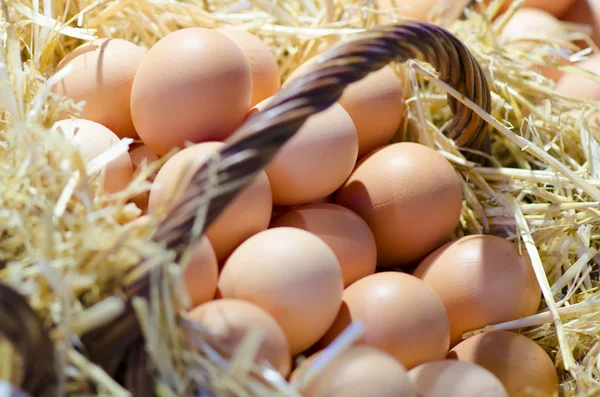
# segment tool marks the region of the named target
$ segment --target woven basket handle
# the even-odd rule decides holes
[[[385,66],[392,61],[405,62],[410,59],[422,60],[432,65],[439,73],[441,79],[455,88],[489,113],[491,106],[491,96],[486,78],[480,66],[465,45],[448,31],[435,25],[421,22],[411,22],[402,24],[382,26],[356,34],[351,39],[329,49],[318,57],[316,68],[282,88],[265,109],[249,118],[229,140],[220,153],[220,158],[212,168],[205,164],[195,172],[187,189],[179,203],[159,226],[154,238],[180,253],[189,243],[189,232],[192,228],[200,204],[208,205],[204,224],[200,231],[205,230],[241,190],[251,182],[254,176],[268,165],[281,147],[298,131],[308,117],[326,109],[335,103],[348,85]],[[489,136],[486,122],[469,109],[448,94],[448,101],[454,116],[443,132],[455,141],[457,145],[489,153]],[[219,191],[208,198],[208,191]]]

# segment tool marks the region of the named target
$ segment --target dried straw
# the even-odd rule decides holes
[[[0,168],[0,280],[20,292],[44,323],[15,326],[42,335],[44,327],[52,327],[53,352],[15,345],[27,365],[30,350],[51,361],[39,360],[33,375],[0,363],[0,379],[49,378],[48,369],[59,366],[54,384],[60,393],[131,395],[111,377],[112,365],[99,366],[79,349],[81,338],[133,309],[147,341],[152,341],[146,357],[143,345],[133,345],[127,355],[127,374],[124,383],[132,388],[148,387],[144,364],[150,361],[157,395],[181,395],[189,392],[190,380],[215,390],[241,396],[296,395],[294,389],[269,368],[250,363],[258,339],[252,333],[239,352],[231,352],[216,344],[200,325],[178,317],[187,304],[178,287],[181,269],[174,263],[176,257],[155,237],[159,218],[150,218],[148,223],[130,223],[140,212],[127,201],[149,189],[144,172],[125,191],[114,195],[104,194],[96,176],[63,138],[47,129],[64,109],[76,114],[83,106],[50,95],[51,76],[58,61],[83,41],[99,37],[120,37],[147,48],[172,30],[192,26],[240,26],[259,36],[274,50],[284,78],[301,63],[348,36],[374,26],[379,16],[394,14],[377,8],[372,1],[344,0],[325,1],[300,0],[281,3],[262,1],[212,0],[173,2],[154,0],[105,1],[80,0],[10,0],[3,3],[3,50],[0,54]],[[584,110],[585,116],[600,111],[600,105],[559,97],[553,93],[554,83],[535,71],[535,66],[556,66],[565,71],[580,72],[570,64],[597,50],[579,48],[572,43],[583,36],[565,25],[564,35],[525,47],[502,42],[499,34],[505,21],[491,23],[501,1],[495,1],[486,9],[481,1],[459,21],[455,8],[439,8],[430,17],[448,28],[467,45],[485,72],[492,93],[490,106],[480,107],[445,84],[423,64],[412,62],[398,69],[408,69],[406,122],[396,139],[411,139],[433,147],[447,157],[462,176],[465,198],[458,236],[473,233],[496,233],[520,244],[531,256],[545,299],[536,316],[486,328],[520,330],[544,347],[556,362],[565,396],[590,396],[600,393],[600,327],[598,282],[600,155],[597,127],[570,112]],[[442,132],[453,115],[445,100],[447,93],[493,125],[490,166],[480,166]],[[144,269],[151,269],[149,299],[136,298],[130,306],[125,300],[139,285],[132,269],[145,257]],[[26,313],[16,295],[0,308]],[[505,18],[517,10],[521,2],[516,2]],[[203,216],[198,216],[197,230],[202,230]],[[28,391],[38,393],[35,381]],[[116,154],[117,148],[96,165]],[[110,343],[99,347],[110,351]]]

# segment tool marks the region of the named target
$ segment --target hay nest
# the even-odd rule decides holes
[[[124,385],[143,385],[147,360],[156,395],[183,395],[191,384],[207,385],[206,396],[212,389],[242,396],[298,395],[295,389],[273,371],[250,363],[258,336],[252,334],[236,352],[225,352],[197,325],[175,318],[188,302],[177,286],[180,272],[173,252],[149,238],[160,220],[151,217],[147,223],[131,222],[140,212],[129,200],[149,190],[147,179],[161,164],[146,166],[124,192],[106,195],[97,181],[102,164],[127,149],[127,140],[87,166],[65,138],[47,130],[63,110],[76,115],[82,105],[57,98],[49,92],[56,63],[82,42],[99,37],[123,38],[147,48],[170,32],[184,27],[240,26],[257,35],[273,49],[284,78],[300,64],[335,43],[376,24],[378,16],[391,12],[377,9],[369,0],[329,0],[322,4],[314,0],[279,2],[226,0],[194,0],[183,2],[152,0],[113,1],[109,0],[2,1],[3,44],[0,61],[0,281],[23,294],[29,306],[17,302],[8,292],[0,294],[0,316],[18,312],[22,322],[0,324],[2,333],[35,329],[37,316],[42,319],[41,329],[52,329],[49,335],[36,336],[39,349],[52,340],[57,392],[64,394],[130,396]],[[494,1],[486,8],[479,1],[461,15],[463,2],[447,2],[430,15],[432,20],[448,28],[469,47],[487,74],[492,90],[491,112],[485,112],[437,78],[427,66],[416,62],[396,66],[407,78],[406,118],[396,140],[413,140],[437,148],[463,176],[465,200],[457,236],[478,233],[494,233],[516,242],[530,254],[545,300],[537,315],[486,329],[519,329],[546,349],[557,365],[565,397],[600,394],[600,303],[598,257],[600,234],[600,135],[585,117],[600,110],[600,105],[560,97],[553,92],[554,82],[537,73],[536,66],[548,66],[583,74],[570,64],[595,52],[595,47],[579,48],[573,41],[584,36],[565,25],[565,35],[526,47],[500,41],[500,30],[522,2],[515,2],[504,18],[491,22],[502,2]],[[169,277],[159,284],[153,281],[151,291],[162,291],[163,300],[151,292],[150,299],[134,299],[133,306],[147,344],[147,357],[139,354],[143,345],[129,353],[124,378],[118,381],[86,355],[79,338],[113,321],[127,309],[125,285],[140,276],[136,264],[146,257],[145,269],[161,268]],[[448,92],[492,124],[490,168],[474,163],[441,130],[452,115],[445,98]],[[21,362],[27,360],[14,344],[0,343],[0,378],[20,385],[27,373]],[[349,344],[357,332],[351,328],[338,347]],[[27,307],[34,308],[29,322]]]

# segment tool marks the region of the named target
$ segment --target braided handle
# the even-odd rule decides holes
[[[189,233],[195,220],[196,210],[203,199],[207,200],[206,193],[218,187],[218,193],[211,197],[202,231],[210,225],[240,191],[252,181],[254,176],[268,165],[281,147],[298,131],[308,117],[326,109],[335,103],[348,85],[383,67],[392,61],[404,62],[411,58],[429,62],[440,74],[440,78],[452,86],[488,112],[491,108],[491,97],[486,78],[480,66],[465,45],[445,29],[428,23],[412,22],[406,24],[382,26],[357,34],[347,41],[329,49],[318,58],[315,70],[293,81],[279,92],[264,110],[254,115],[227,141],[227,145],[220,153],[220,160],[212,170],[206,163],[195,172],[180,202],[159,226],[154,238],[165,243],[167,247],[181,253],[189,243]],[[475,113],[448,94],[448,101],[454,116],[443,132],[457,143],[455,144],[489,153],[489,136],[485,122]],[[214,185],[215,178],[209,178],[211,172],[216,172],[218,185]]]
[[[382,26],[354,35],[350,40],[332,47],[319,57],[315,69],[282,88],[265,109],[251,117],[227,142],[226,146],[220,152],[218,161],[210,166],[206,163],[196,171],[177,205],[159,226],[153,238],[181,255],[194,238],[191,232],[199,209],[203,204],[207,209],[201,233],[215,220],[244,187],[251,183],[254,177],[269,164],[279,150],[300,128],[309,117],[334,105],[348,85],[383,67],[392,61],[404,62],[411,58],[426,61],[439,71],[441,78],[488,112],[491,107],[491,97],[485,76],[480,66],[465,46],[447,30],[429,23],[411,22],[405,24]],[[112,372],[125,353],[140,336],[140,330],[130,304],[126,312],[111,323],[84,336],[83,340],[92,359]],[[489,138],[486,123],[472,111],[449,96],[448,101],[454,116],[443,132],[459,145],[489,152]],[[125,288],[128,296],[149,296],[149,278],[146,274]]]

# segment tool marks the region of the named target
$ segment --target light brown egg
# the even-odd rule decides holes
[[[585,76],[575,73],[565,73],[560,79],[557,84],[556,91],[559,95],[582,100],[596,101],[600,100],[600,83]],[[596,74],[600,74],[600,54],[594,54],[587,59],[577,63],[574,66]]]
[[[515,13],[510,20],[505,26],[500,37],[502,45],[516,46],[525,51],[534,52],[539,50],[541,46],[540,40],[551,40],[564,39],[565,30],[558,19],[549,13],[535,8],[523,8]],[[536,64],[535,69],[541,74],[555,81],[559,80],[563,73],[557,68],[550,66],[537,66]],[[547,58],[557,62],[568,63],[558,56],[548,56]]]
[[[414,387],[410,380],[404,367],[390,355],[378,349],[368,346],[352,346],[342,353],[320,373],[310,380],[306,386],[299,389],[304,397],[362,397],[374,395],[375,389],[377,397],[416,397]],[[291,375],[292,382],[302,379],[321,352],[319,352],[306,359]]]
[[[103,125],[89,120],[81,119],[67,119],[56,122],[51,129],[63,133],[78,150],[84,160],[89,163],[120,141],[119,137]],[[109,193],[117,192],[125,188],[131,181],[133,174],[133,169],[131,159],[128,153],[126,152],[120,155],[114,160],[108,163],[105,168],[104,185],[104,190]]]
[[[84,110],[80,117],[104,125],[119,137],[138,137],[132,121],[130,106],[130,97],[134,76],[144,56],[144,50],[133,43],[120,39],[100,39],[79,47],[63,59],[58,66],[59,71],[69,64],[72,68],[71,72],[52,88],[54,92],[69,97],[76,102],[85,101]]]
[[[158,156],[153,152],[145,145],[142,144],[132,148],[129,152],[134,170],[134,173],[143,163],[147,166],[153,163],[158,160]],[[151,180],[154,180],[155,175],[151,175]]]
[[[206,231],[206,235],[210,241],[216,253],[219,263],[223,262],[236,247],[249,237],[267,228],[271,217],[272,205],[270,185],[265,172],[260,172],[252,183],[243,190],[228,206]],[[149,198],[149,212],[154,211],[164,203],[178,183],[180,174],[187,169],[185,178],[182,182],[181,190],[176,193],[178,197],[188,184],[189,179],[197,169],[204,164],[211,155],[226,146],[219,142],[205,142],[187,148],[179,152],[172,157],[162,166],[155,179]],[[171,208],[177,203],[177,196],[170,202]]]
[[[316,203],[298,207],[288,211],[272,220],[270,227],[293,227],[302,229],[312,233],[321,238],[335,253],[340,263],[345,287],[364,277],[374,273],[376,264],[376,247],[374,237],[368,226],[358,215],[343,207],[334,204],[324,203]]]
[[[552,1],[546,0],[524,0],[524,8],[534,8],[542,10],[551,14],[557,17],[560,17],[564,15],[570,7],[578,2],[582,2],[587,0],[556,0]],[[501,12],[506,11],[511,4],[512,4],[513,0],[505,0],[501,8]],[[486,0],[487,3],[491,2],[491,0]]]
[[[213,299],[216,293],[218,276],[218,265],[216,255],[208,238],[202,237],[195,245],[189,261],[184,271],[183,277],[189,295],[191,300],[192,306],[196,306]]]
[[[377,4],[379,10],[385,11],[387,15],[381,15],[378,19],[380,24],[387,24],[405,20],[406,18],[424,21],[428,20],[428,16],[431,10],[432,10],[439,0],[378,0],[374,2]]]
[[[500,237],[489,235],[472,235],[464,237],[440,247],[424,259],[413,274],[434,289],[443,301],[449,316],[451,332],[451,345],[459,343],[463,333],[487,326],[536,314],[541,298],[541,291],[530,261],[527,255],[521,255],[517,246],[513,243]]]
[[[290,206],[310,203],[322,199],[331,194],[342,185],[351,172],[356,162],[358,150],[358,139],[355,127],[348,113],[337,103],[326,110],[311,116],[294,136],[282,147],[266,170],[271,186],[274,204]],[[254,109],[261,112],[268,104],[270,98],[257,105]]]
[[[275,320],[266,311],[251,303],[236,299],[220,299],[202,304],[189,312],[190,319],[197,321],[204,327],[208,329],[211,334],[233,354],[235,350],[253,328],[262,333],[262,342],[256,356],[255,362],[261,363],[264,359],[285,377],[289,374],[291,367],[291,355],[285,334]]]
[[[516,333],[505,331],[495,331],[474,336],[460,343],[449,352],[448,357],[474,363],[483,367],[493,373],[502,383],[511,397],[527,397],[535,395],[551,396],[558,392],[558,376],[553,362],[544,350],[532,340]]]
[[[344,290],[342,306],[335,321],[330,329],[320,342],[319,346],[325,347],[348,326],[355,321],[360,320],[364,323],[365,331],[358,343],[373,346],[389,353],[401,362],[406,368],[410,369],[425,362],[443,359],[448,350],[450,332],[447,313],[442,302],[432,289],[416,277],[401,272],[383,272],[368,276],[352,284]]]
[[[292,354],[300,353],[315,343],[329,328],[336,316],[341,304],[343,285],[342,275],[339,263],[333,251],[321,239],[306,231],[294,228],[281,227],[264,231],[250,238],[240,245],[228,259],[221,273],[218,285],[220,295],[224,298],[233,298],[246,300],[263,308],[273,316],[286,334]]]
[[[163,155],[175,147],[182,148],[186,141],[194,143],[225,140],[244,120],[249,109],[252,92],[252,79],[250,66],[241,49],[230,39],[218,31],[204,28],[187,28],[170,33],[155,44],[145,56],[135,76],[131,96],[131,109],[134,124],[140,137],[149,148],[159,155]]]
[[[418,397],[509,397],[508,393],[498,378],[489,371],[482,367],[475,364],[456,360],[449,360],[447,359],[423,364],[409,371],[409,377],[415,386]]]
[[[248,32],[242,29],[234,28],[218,28],[217,31],[223,34],[236,43],[245,55],[251,69],[253,86],[252,91],[251,107],[273,95],[279,90],[281,83],[279,68],[275,57],[269,48],[259,38]]]
[[[573,2],[573,6],[568,9],[568,10],[561,19],[565,21],[582,25],[582,27],[591,38],[596,45],[600,45],[600,0],[578,0]],[[587,46],[583,41],[582,45]]]
[[[460,180],[450,163],[440,154],[426,146],[414,143],[404,142],[390,145],[378,150],[364,158],[356,167],[352,174],[337,193],[336,203],[352,210],[365,220],[374,234],[377,246],[379,265],[390,267],[407,265],[421,258],[447,241],[458,225],[462,207],[462,189]]]
[[[391,67],[387,66],[370,74],[361,80],[348,86],[344,91],[338,102],[348,113],[354,122],[357,131],[359,143],[358,157],[361,157],[375,149],[388,143],[393,137],[400,126],[404,112],[404,90],[403,83]],[[294,71],[286,80],[286,84],[292,81],[314,69],[316,58],[312,58]]]

